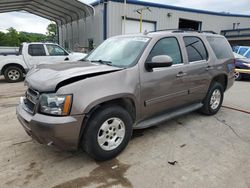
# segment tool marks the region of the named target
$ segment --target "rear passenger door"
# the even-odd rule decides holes
[[[210,69],[214,68],[208,64],[208,58],[209,58],[207,50],[204,43],[201,39],[201,38],[194,36],[184,36],[183,39],[188,59],[188,64],[186,67],[187,74],[186,79],[189,89],[189,99],[188,99],[190,103],[196,102],[200,102],[205,98],[210,81],[209,69]]]
[[[45,52],[44,45],[42,44],[29,44],[28,47],[28,52],[27,56],[25,55],[24,57],[27,64],[31,67],[38,64],[42,61],[45,61],[47,57],[46,54],[46,50]]]

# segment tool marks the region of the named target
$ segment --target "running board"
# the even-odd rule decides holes
[[[201,103],[197,103],[192,105],[191,105],[174,111],[159,115],[149,119],[144,120],[140,122],[133,127],[133,129],[142,129],[157,125],[171,119],[188,113],[196,110],[202,107],[204,105]]]

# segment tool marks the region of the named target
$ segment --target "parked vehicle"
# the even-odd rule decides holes
[[[250,70],[250,59],[247,58],[241,55],[234,52],[235,59],[236,59],[235,63],[236,69],[241,69]],[[235,71],[235,80],[239,81],[240,80],[243,78],[249,78],[250,76],[249,74],[241,73],[237,71]]]
[[[250,46],[235,46],[234,48],[233,46],[233,51],[236,53],[241,55],[247,58],[250,58]]]
[[[198,109],[204,114],[211,115],[218,113],[222,103],[224,92],[234,84],[234,57],[230,46],[225,37],[215,34],[179,31],[173,31],[150,32],[142,35],[127,35],[110,38],[103,43],[82,61],[69,64],[65,63],[57,66],[47,65],[40,65],[29,72],[26,78],[28,89],[17,108],[17,116],[27,133],[42,144],[53,145],[69,150],[74,150],[82,147],[89,155],[98,160],[106,160],[117,156],[127,145],[131,137],[133,129],[141,129],[156,125],[170,119]]]
[[[83,59],[87,55],[83,53],[69,53],[64,49],[57,44],[49,43],[23,43],[19,49],[19,53],[14,54],[10,53],[6,53],[0,54],[0,75],[4,75],[5,79],[9,82],[18,82],[23,80],[24,76],[33,66],[44,63],[48,64],[53,64],[56,62],[71,61],[75,61]]]

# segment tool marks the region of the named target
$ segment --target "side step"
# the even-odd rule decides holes
[[[204,105],[201,103],[198,103],[182,108],[179,109],[174,111],[159,115],[149,119],[144,120],[135,125],[134,125],[133,129],[142,129],[157,125],[171,119],[188,113],[196,110],[202,107]]]

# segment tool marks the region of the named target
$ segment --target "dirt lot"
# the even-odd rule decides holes
[[[61,151],[54,148],[41,145],[33,141],[26,134],[16,118],[15,113],[15,108],[20,96],[24,93],[25,89],[23,83],[13,84],[6,83],[0,77],[0,183],[0,187],[30,187],[34,188],[45,187],[69,188],[84,187],[137,187],[141,188],[164,187],[185,187],[198,188],[202,187],[239,188],[250,188],[250,122],[250,102],[249,98],[250,88],[250,82],[236,82],[232,89],[227,92],[225,98],[223,105],[246,111],[242,112],[223,107],[217,115],[210,117],[204,116],[195,112],[167,122],[163,125],[141,131],[134,132],[133,138],[125,151],[114,160],[106,162],[96,162],[89,158],[85,153],[80,151],[73,153]]]

